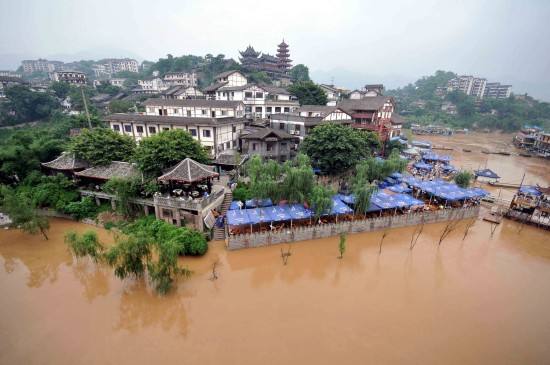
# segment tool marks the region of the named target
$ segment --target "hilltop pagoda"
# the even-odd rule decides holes
[[[288,48],[288,44],[285,43],[284,38],[282,42],[278,46],[277,54],[276,54],[278,61],[278,67],[283,74],[287,74],[289,69],[291,68],[291,64],[292,60],[290,58],[289,59],[290,55]]]

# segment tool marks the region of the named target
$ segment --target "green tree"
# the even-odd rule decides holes
[[[65,99],[67,96],[70,90],[70,86],[68,83],[64,82],[54,82],[50,85],[50,89],[54,92],[57,97],[61,99]]]
[[[293,95],[298,98],[300,105],[326,105],[328,100],[326,94],[319,86],[314,83],[310,81],[301,81],[295,83],[288,88],[289,92]]]
[[[324,214],[330,211],[333,206],[333,202],[332,198],[335,192],[330,188],[319,185],[314,186],[310,195],[309,200],[310,206],[313,211],[315,219],[317,220]]]
[[[130,111],[130,109],[134,108],[134,104],[132,102],[124,100],[114,100],[109,103],[108,109],[109,107],[109,112],[114,113],[126,113]]]
[[[344,254],[346,250],[346,233],[342,232],[341,232],[339,236],[339,243],[338,247],[340,255],[339,258],[342,259]]]
[[[69,146],[69,150],[73,152],[80,158],[89,162],[93,165],[106,165],[114,161],[129,161],[133,156],[135,148],[135,143],[133,139],[127,136],[118,133],[108,128],[96,128],[91,130],[85,129],[77,136],[72,139]]]
[[[350,127],[329,123],[315,127],[309,135],[304,139],[300,149],[310,157],[314,165],[318,167],[324,172],[337,173],[344,171],[354,165],[359,161],[371,155],[374,142],[378,139],[373,133],[361,131]]]
[[[460,187],[465,188],[469,187],[470,183],[473,178],[473,174],[468,171],[461,171],[455,175],[454,180],[456,184]]]
[[[11,219],[14,225],[21,227],[23,231],[32,234],[36,234],[40,232],[47,241],[48,239],[46,232],[49,228],[49,222],[46,217],[39,215],[36,210],[36,206],[32,204],[31,198],[23,194],[17,194],[14,190],[5,186],[1,188],[2,200],[2,206],[3,210]]]
[[[127,217],[131,216],[134,211],[133,207],[130,201],[131,198],[137,196],[141,190],[141,180],[138,178],[113,178],[106,182],[103,186],[104,191],[110,194],[114,194],[116,198],[116,204],[118,212]]]
[[[10,113],[0,113],[0,121],[13,123],[28,122],[40,120],[50,117],[60,107],[58,102],[48,93],[34,92],[27,87],[22,85],[17,85],[6,88],[5,93],[7,100],[5,108]]]
[[[291,68],[290,73],[291,78],[296,82],[309,81],[310,81],[309,71],[308,67],[302,64],[298,64]]]
[[[159,176],[164,169],[171,167],[187,157],[202,163],[206,163],[208,159],[207,155],[204,149],[188,132],[181,130],[162,131],[156,135],[143,139],[137,148],[135,154],[135,159],[140,169],[148,176]]]
[[[254,72],[247,74],[248,82],[252,83],[261,84],[272,84],[272,80],[266,72]]]
[[[70,231],[65,234],[65,242],[68,246],[71,252],[78,258],[88,256],[95,262],[99,262],[102,258],[102,253],[105,248],[99,240],[96,232],[92,230],[88,230],[81,235],[74,231]]]

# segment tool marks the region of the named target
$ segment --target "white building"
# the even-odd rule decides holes
[[[202,99],[206,98],[204,93],[197,87],[193,86],[175,86],[166,90],[163,94],[163,98],[168,99]]]
[[[104,66],[105,66],[106,70],[110,75],[115,74],[119,72],[126,71],[137,73],[139,72],[139,65],[137,61],[133,59],[127,58],[121,59],[106,59],[102,61]]]
[[[367,84],[369,85],[365,85],[365,87],[360,90],[355,90],[350,93],[349,98],[353,100],[358,100],[369,97],[374,97],[381,96],[383,95],[384,87],[382,84]]]
[[[158,78],[154,78],[143,80],[138,80],[138,84],[141,89],[146,92],[148,91],[152,93],[159,93],[169,88],[162,79],[157,77]]]
[[[85,73],[77,71],[57,71],[49,74],[50,79],[55,82],[64,82],[72,84],[86,84],[86,77]]]
[[[197,86],[197,78],[194,72],[189,73],[187,72],[169,72],[164,75],[164,81],[167,85],[174,86],[180,85],[189,87],[192,86]]]
[[[296,109],[293,113],[283,114],[272,114],[270,120],[270,125],[272,129],[278,130],[282,130],[290,134],[299,137],[301,141],[309,134],[312,129],[321,124],[332,123],[347,125],[351,125],[353,120],[351,115],[338,107],[332,106],[305,105]]]
[[[49,61],[45,59],[39,59],[35,60],[22,60],[22,68],[24,73],[42,72],[46,72],[48,73],[56,71],[56,70],[60,70],[63,63],[59,61]]]
[[[104,119],[109,122],[111,129],[119,133],[131,136],[137,141],[165,130],[180,129],[188,132],[207,149],[211,157],[216,158],[222,151],[238,148],[238,140],[240,133],[244,128],[246,120],[242,118],[244,111],[244,105],[239,102],[235,102],[208,100],[180,100],[150,99],[145,102],[146,108],[146,114],[112,114]]]
[[[110,80],[109,78],[109,83],[113,86],[121,87],[122,89],[124,86],[124,82],[127,80],[124,78],[111,78]]]
[[[487,83],[485,90],[484,96],[490,98],[499,98],[501,99],[510,97],[512,90],[512,86],[510,85],[502,85],[498,82],[494,82],[496,83]]]

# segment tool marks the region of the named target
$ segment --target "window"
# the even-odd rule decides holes
[[[130,125],[124,125],[124,128],[125,132],[131,133],[132,131],[132,126]]]
[[[295,126],[295,131],[296,131],[300,132],[301,130],[301,125],[297,124]]]
[[[203,133],[203,137],[208,138],[212,137],[211,136],[211,131],[206,129],[204,129],[202,135]]]
[[[271,113],[272,111],[272,107],[266,107],[266,113]]]
[[[148,129],[150,134],[155,134],[156,132],[156,127],[150,126]]]
[[[245,98],[251,98],[253,97],[253,93],[251,92],[245,92]]]
[[[222,110],[221,113],[222,116],[226,116],[227,114],[227,110]]]
[[[118,125],[113,125],[112,128],[113,126],[113,130],[119,132],[120,130],[120,126]]]
[[[248,113],[249,113],[253,110],[252,109],[250,106],[246,106],[245,108],[245,112]]]
[[[162,115],[162,109],[158,109],[158,115]]]
[[[257,147],[257,143],[253,143],[252,146],[252,150],[255,151],[256,151]]]
[[[290,111],[289,108],[290,107],[284,107],[284,112],[287,113]]]
[[[186,114],[187,112],[187,117],[191,117],[191,110],[187,110],[187,111]]]
[[[189,134],[190,132],[191,136],[196,137],[197,135],[197,130],[195,129],[189,129]]]
[[[176,114],[178,114],[178,109],[173,109],[173,113]]]
[[[235,133],[236,133],[236,126],[232,126],[232,132]]]
[[[256,113],[262,113],[262,107],[256,107],[255,110]]]
[[[144,126],[136,126],[136,129],[137,133],[142,134],[144,130],[143,127]]]
[[[168,127],[163,127],[163,129],[162,127],[163,131],[167,131],[171,129]]]
[[[206,115],[207,114],[207,110],[204,109],[200,110],[200,111],[202,115]]]
[[[285,123],[279,123],[279,129],[284,130],[285,128]]]
[[[256,92],[256,98],[258,98],[262,99],[263,97],[263,92]]]
[[[225,148],[228,149],[231,147],[230,142],[226,142],[225,144]]]
[[[280,113],[281,111],[281,107],[275,107],[275,113]]]

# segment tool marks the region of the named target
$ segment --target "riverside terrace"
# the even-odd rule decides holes
[[[268,232],[277,233],[296,228],[355,221],[382,217],[399,216],[421,212],[435,212],[440,210],[468,208],[478,206],[481,198],[489,194],[485,190],[478,188],[463,189],[454,184],[442,180],[430,181],[421,181],[411,176],[397,177],[401,174],[393,174],[394,184],[376,192],[371,198],[371,204],[366,214],[356,214],[355,209],[355,199],[353,195],[335,194],[332,199],[332,207],[316,219],[313,212],[307,205],[299,204],[284,204],[274,205],[269,199],[258,201],[248,200],[243,206],[242,202],[234,201],[231,205],[226,217],[226,226],[230,237],[245,234]],[[403,193],[406,190],[412,194]]]

